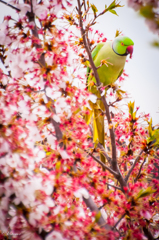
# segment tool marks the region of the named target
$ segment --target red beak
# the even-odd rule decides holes
[[[130,58],[132,58],[133,49],[133,45],[131,45],[127,47],[126,53],[129,54],[130,54]]]

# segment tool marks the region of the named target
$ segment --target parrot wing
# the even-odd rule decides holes
[[[92,57],[93,61],[94,61],[98,53],[102,47],[103,47],[104,43],[98,43],[96,47],[93,49],[92,53]],[[89,75],[89,74],[91,70],[88,66],[87,68],[87,79]]]

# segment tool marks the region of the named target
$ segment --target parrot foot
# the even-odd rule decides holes
[[[103,83],[101,83],[98,87],[97,85],[97,89],[101,89],[99,88],[103,87]]]

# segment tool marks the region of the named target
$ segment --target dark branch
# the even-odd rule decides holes
[[[83,199],[86,205],[92,212],[96,212],[96,213],[100,212],[97,206],[94,202],[92,198],[91,197],[90,195],[89,198],[87,198],[83,197]],[[105,229],[107,230],[111,230],[111,227],[107,224],[106,223],[101,213],[100,219],[99,217],[98,223],[100,227]]]
[[[101,152],[100,153],[107,159],[109,163],[111,163],[111,159],[106,152],[102,144],[98,143],[97,147],[100,148]]]
[[[144,160],[141,165],[139,170],[138,174],[135,179],[134,182],[136,182],[140,176],[142,168],[146,160],[146,156],[144,159]]]
[[[143,227],[143,231],[148,240],[154,240],[155,239],[150,231],[147,227]]]
[[[107,170],[117,178],[119,177],[117,172],[116,172],[107,166],[101,161],[95,157],[94,158],[93,154],[87,152],[94,160],[100,164],[103,168]]]
[[[116,186],[112,185],[108,183],[105,184],[116,189],[122,191],[122,189]]]
[[[21,10],[8,3],[2,0],[0,0],[0,2],[6,5],[15,10],[19,12]]]
[[[144,150],[141,150],[139,154],[136,158],[134,162],[127,175],[125,178],[126,183],[127,182],[130,176],[130,175],[135,167],[136,165],[136,164],[140,158],[140,157],[142,154]]]
[[[117,226],[124,217],[125,217],[126,213],[124,213],[121,217],[116,223],[112,229],[115,230]]]
[[[97,86],[98,88],[101,84],[97,70],[93,60],[92,57],[90,49],[89,42],[87,39],[86,34],[86,32],[83,27],[83,22],[82,13],[81,9],[80,0],[77,0],[78,6],[77,10],[79,15],[79,24],[81,32],[81,35],[83,39],[84,46],[86,50],[89,60],[92,70],[94,74],[95,79],[96,79]],[[111,142],[112,150],[112,159],[111,163],[113,171],[115,171],[116,172],[118,176],[116,177],[117,179],[120,183],[122,189],[124,188],[122,187],[127,187],[127,185],[122,175],[121,175],[117,161],[116,149],[116,145],[114,128],[113,126],[110,128],[109,129]],[[102,96],[101,99],[104,105],[106,111],[106,115],[108,122],[109,126],[112,123],[111,120],[109,109],[105,96]],[[101,94],[102,92],[99,87],[99,93]]]
[[[78,4],[79,22],[80,27],[84,45],[87,53],[88,55],[89,61],[93,71],[95,79],[96,79],[97,86],[99,87],[101,84],[98,73],[96,69],[96,67],[93,61],[89,45],[86,37],[86,33],[83,27],[82,13],[81,10],[80,0],[77,0]],[[117,171],[117,164],[116,149],[115,136],[114,129],[113,127],[109,129],[110,133],[112,149],[112,164],[113,170]],[[102,95],[101,99],[104,105],[106,111],[106,115],[108,122],[108,124],[111,124],[111,120],[110,115],[109,108],[104,95],[103,97]],[[99,90],[100,94],[102,93],[100,89]]]
[[[52,118],[51,122],[55,130],[56,137],[58,142],[61,140],[62,140],[63,135],[59,125],[59,123],[58,123],[53,119]],[[31,12],[28,12],[27,15],[29,19],[30,23],[32,21],[35,23],[35,16],[33,11],[32,0],[31,3]],[[40,65],[42,66],[46,66],[45,58],[44,56],[46,55],[42,54],[41,55],[39,61]],[[39,37],[37,28],[36,24],[34,24],[34,29],[32,30],[32,34],[37,38],[39,39]],[[42,45],[40,44],[36,44],[35,46],[38,50],[38,48],[42,48]],[[46,91],[45,93],[46,97],[48,101],[53,101],[46,95]],[[51,110],[51,111],[55,113],[55,111],[52,105]]]

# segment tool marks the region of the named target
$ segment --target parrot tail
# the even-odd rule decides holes
[[[104,121],[104,115],[102,114],[100,109],[94,109],[94,113],[93,126],[93,142],[99,141],[103,146],[105,149],[105,138]],[[100,155],[100,159],[104,164],[106,163],[105,158],[101,153]]]

